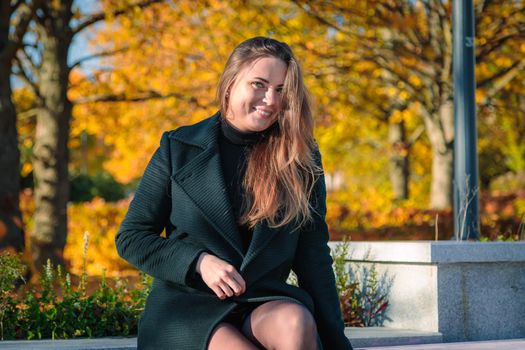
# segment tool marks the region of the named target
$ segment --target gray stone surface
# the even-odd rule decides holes
[[[469,264],[448,264],[440,267],[438,275],[438,290],[440,310],[439,315],[439,329],[444,335],[444,341],[484,340],[509,339],[520,337],[525,337],[525,263],[471,263]]]
[[[391,329],[380,327],[359,328],[355,327],[346,327],[345,332],[355,347],[385,346],[390,345],[415,344],[425,344],[441,342],[442,340],[441,334],[437,333],[395,329]],[[100,338],[96,339],[55,340],[19,341],[0,341],[0,349],[3,350],[51,350],[104,350],[108,349],[117,350],[136,350],[136,338]]]
[[[349,253],[348,258],[354,261],[369,261],[366,257],[369,252],[376,262],[386,262],[415,263],[420,264],[425,263],[434,264],[438,263],[483,262],[525,262],[525,241],[511,242],[484,242],[440,241],[399,241],[377,242],[351,242],[351,249]],[[340,243],[333,241],[328,244],[332,247]]]
[[[514,339],[512,340],[482,341],[478,342],[465,342],[453,343],[431,344],[419,345],[389,346],[356,348],[355,350],[432,350],[525,350],[525,339]]]
[[[367,328],[361,329],[347,328],[351,335],[352,342],[355,350],[455,350],[525,350],[525,339],[519,339],[492,341],[455,343],[437,343],[415,344],[412,342],[401,346],[397,345],[391,346],[395,343],[383,344],[368,344],[358,341],[369,337],[372,339],[402,338],[404,335],[411,339],[414,337],[423,337],[424,332],[419,332],[400,330],[393,330],[377,328]],[[101,338],[95,339],[60,340],[54,341],[49,340],[39,341],[0,341],[0,349],[5,350],[51,350],[114,350],[118,349],[125,350],[136,350],[136,338]],[[430,333],[431,338],[435,336],[435,334]]]
[[[347,327],[344,332],[350,340],[354,348],[384,346],[422,344],[439,343],[443,342],[441,333],[435,332],[427,332],[410,330],[394,329],[383,327],[369,327],[363,328],[351,327]]]
[[[104,349],[119,350],[136,350],[137,342],[136,338],[132,337],[133,338],[106,338],[84,339],[56,340],[43,340],[21,341],[0,341],[0,349],[5,350],[56,350],[100,350]]]
[[[386,272],[394,279],[389,300],[390,308],[388,315],[393,321],[384,323],[386,327],[411,329],[443,333],[443,342],[525,338],[525,279],[525,242],[449,242],[415,241],[413,242],[350,242],[351,251],[346,259],[355,266],[369,266],[374,262],[379,273]],[[332,242],[332,247],[338,243]]]

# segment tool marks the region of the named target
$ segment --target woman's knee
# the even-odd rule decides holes
[[[247,322],[243,328],[243,333],[247,335],[250,340],[256,341],[266,349],[293,349],[310,350],[317,349],[317,329],[314,318],[307,308],[295,302],[281,301],[271,301],[260,306],[253,311],[249,322]]]
[[[305,307],[297,303],[289,302],[279,314],[277,318],[277,323],[284,334],[302,337],[314,334],[317,335],[317,330],[315,320],[310,311]]]

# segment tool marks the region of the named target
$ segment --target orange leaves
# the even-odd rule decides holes
[[[129,265],[118,256],[114,242],[115,235],[129,205],[129,201],[125,200],[114,203],[107,203],[98,197],[89,202],[69,205],[68,214],[70,219],[67,243],[64,253],[64,257],[69,261],[72,273],[81,274],[83,261],[81,252],[84,250],[84,235],[86,231],[89,232],[89,248],[87,251],[87,272],[91,275],[101,275],[105,269],[108,276],[113,276],[134,271]]]

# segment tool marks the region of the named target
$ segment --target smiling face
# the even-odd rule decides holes
[[[271,126],[278,116],[281,110],[282,104],[281,93],[286,76],[287,66],[285,62],[278,58],[272,57],[262,57],[246,65],[239,73],[229,92],[229,101],[226,115],[226,119],[236,128],[241,131],[247,132],[262,131]]]

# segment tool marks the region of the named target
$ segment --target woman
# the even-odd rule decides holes
[[[196,124],[179,128],[163,135],[158,149],[150,161],[116,238],[117,251],[123,258],[155,278],[139,327],[138,349],[305,349],[345,350],[353,348],[345,336],[328,246],[328,230],[325,222],[326,194],[320,156],[313,138],[313,122],[300,68],[288,45],[270,38],[256,37],[240,44],[229,58],[218,86],[220,112]],[[300,288],[285,283],[291,269],[297,274]],[[159,236],[165,228],[167,237]]]

